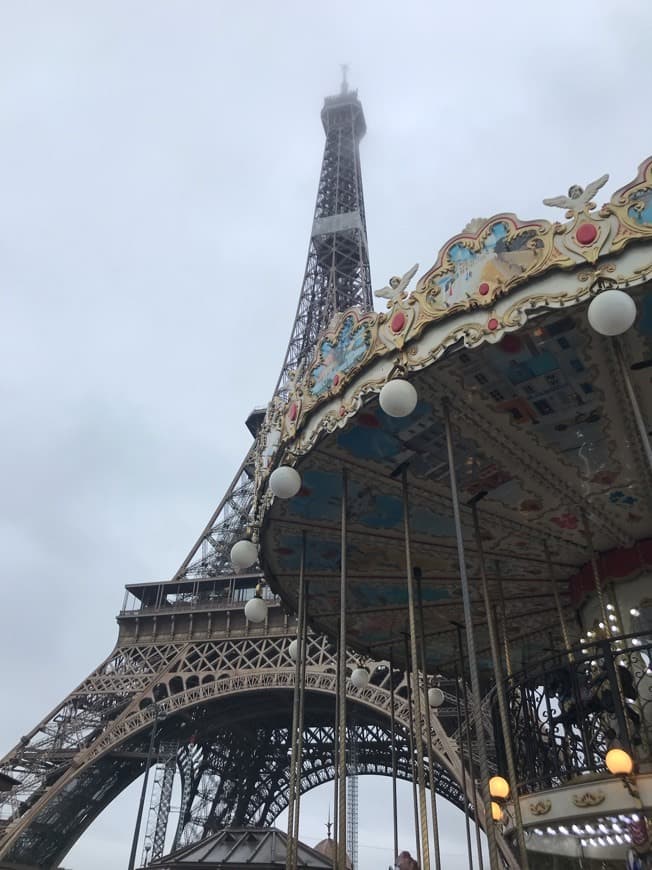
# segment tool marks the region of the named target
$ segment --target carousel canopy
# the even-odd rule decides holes
[[[420,580],[425,617],[428,669],[444,671],[451,666],[454,634],[463,617],[444,418],[447,406],[453,430],[453,450],[478,650],[489,668],[486,614],[479,588],[480,564],[471,506],[476,504],[491,601],[505,618],[506,633],[523,662],[539,657],[560,638],[552,584],[557,586],[569,625],[579,637],[578,611],[599,575],[605,587],[652,568],[651,470],[643,434],[652,428],[652,298],[647,281],[652,274],[652,157],[643,164],[636,180],[617,192],[598,212],[591,200],[608,177],[545,203],[566,209],[567,223],[524,222],[509,213],[474,223],[448,243],[409,296],[406,288],[415,268],[376,294],[388,300],[386,312],[365,315],[354,309],[340,315],[319,342],[312,363],[297,377],[286,405],[271,405],[259,435],[261,448],[257,477],[257,510],[264,567],[271,587],[295,608],[303,535],[309,617],[316,629],[336,634],[339,609],[342,479],[347,478],[347,627],[350,644],[373,657],[400,660],[408,626],[404,510],[407,502],[412,563]],[[614,288],[626,290],[625,305],[635,303],[634,325],[617,338],[598,333],[589,322],[587,307],[597,295]],[[406,416],[395,416],[379,394],[386,382],[405,378],[416,390],[416,408]],[[301,488],[293,498],[276,498],[268,485],[270,473],[280,466],[292,466],[301,476]]]

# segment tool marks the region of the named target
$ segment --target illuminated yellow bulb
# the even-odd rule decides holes
[[[498,776],[494,776],[489,781],[489,789],[491,797],[503,799],[506,799],[509,795],[510,790],[509,785],[505,778]]]
[[[491,809],[492,819],[497,822],[502,821],[503,815],[503,811],[500,805],[497,802],[493,801],[491,803]]]
[[[632,773],[633,769],[633,760],[629,754],[624,750],[619,748],[611,748],[606,755],[605,760],[608,770],[614,775],[628,775]]]

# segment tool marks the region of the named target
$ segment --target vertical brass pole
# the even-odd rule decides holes
[[[480,813],[477,798],[475,767],[473,756],[473,748],[471,728],[471,720],[466,683],[466,669],[461,626],[457,623],[457,639],[460,669],[462,676],[462,695],[468,755],[469,759],[469,771],[471,782],[471,790],[475,821],[475,836],[479,870],[484,870],[484,861],[482,851]],[[482,733],[478,737],[478,742],[483,739]]]
[[[333,754],[334,776],[334,791],[333,838],[335,847],[333,851],[333,870],[337,870],[338,817],[339,809],[339,751],[338,747],[339,731],[340,664],[339,634],[338,633],[336,656],[336,682],[335,705],[335,714],[333,732]]]
[[[495,625],[493,609],[490,600],[481,533],[478,516],[477,502],[471,505],[476,547],[479,563],[482,589],[492,658],[494,667],[496,691],[507,764],[508,777],[514,810],[514,818],[521,870],[529,870],[528,858],[526,849],[518,789],[518,783],[514,759],[508,709]],[[494,824],[492,819],[488,824]]]
[[[398,828],[397,805],[397,766],[396,743],[395,710],[394,677],[394,673],[393,656],[390,656],[390,706],[391,740],[392,776],[392,805],[393,829],[394,865],[398,864]]]
[[[405,644],[406,666],[405,672],[407,689],[407,698],[409,725],[409,739],[410,767],[412,778],[413,806],[416,852],[417,865],[421,866],[421,844],[419,820],[419,811],[417,785],[417,776],[415,756],[415,725],[412,698],[411,673],[411,660],[408,634],[404,636]]]
[[[467,848],[467,853],[469,864],[469,870],[473,870],[473,861],[471,841],[469,811],[469,795],[467,786],[466,767],[464,760],[464,754],[463,747],[464,739],[461,713],[459,683],[459,675],[456,668],[456,705],[458,728],[458,737],[459,753],[462,770],[462,786],[465,800],[464,805]]]
[[[421,576],[420,569],[414,568],[414,574],[416,581],[416,585],[419,621],[419,652],[421,663],[421,669],[423,677],[423,701],[425,713],[425,721],[427,737],[426,747],[428,763],[429,783],[431,802],[431,810],[436,870],[441,870],[441,863],[437,806],[434,770],[434,753],[432,747],[432,728],[430,704],[428,699],[427,668],[425,640],[425,633]]]
[[[298,731],[300,696],[303,622],[304,602],[305,543],[305,532],[302,533],[298,587],[297,620],[297,652],[295,666],[295,682],[293,696],[291,746],[290,773],[288,795],[288,816],[286,864],[286,870],[292,870],[294,825],[297,767],[298,739]]]
[[[589,550],[590,558],[596,591],[600,608],[601,616],[603,623],[608,626],[608,616],[598,559],[594,547],[592,534],[587,513],[581,509],[581,515],[583,527]]]
[[[407,468],[403,468],[402,477],[406,571],[407,579],[410,649],[412,665],[413,699],[414,704],[416,760],[417,764],[420,824],[423,864],[425,868],[430,868],[430,859],[429,838],[425,782],[425,773],[423,759],[423,734],[421,692],[419,681],[415,595],[411,551],[407,473]]]
[[[500,870],[497,842],[491,812],[491,799],[488,788],[489,772],[481,715],[481,697],[473,627],[470,595],[465,558],[465,554],[455,467],[453,441],[448,398],[443,400],[444,422],[446,436],[453,512],[457,542],[460,577],[471,682],[473,716],[478,737],[478,747],[480,767],[480,785],[485,815],[485,827],[488,841],[490,870]]]
[[[302,760],[305,700],[305,679],[307,663],[307,610],[308,588],[309,582],[306,577],[304,584],[303,605],[302,609],[299,634],[301,639],[298,645],[301,663],[299,703],[298,734],[298,742],[296,764],[295,787],[296,795],[295,799],[294,832],[292,844],[293,850],[293,867],[297,867],[298,853],[301,788]],[[302,536],[302,550],[305,554],[305,531]],[[304,570],[305,568],[305,556],[304,557]]]
[[[571,644],[566,622],[561,603],[556,579],[555,579],[552,565],[551,556],[547,542],[545,539],[543,544],[548,573],[549,578],[553,593],[556,608],[560,624],[564,646],[570,663],[574,662],[574,656],[571,648]]]
[[[346,618],[347,590],[346,586],[347,576],[347,540],[348,484],[347,473],[344,468],[342,476],[341,523],[341,564],[340,587],[340,624],[338,669],[339,673],[339,720],[338,725],[339,761],[339,797],[338,816],[337,861],[338,870],[346,870],[346,842],[347,838],[346,817],[346,725],[347,721],[346,698],[346,635],[347,629]]]
[[[130,855],[128,866],[128,870],[134,870],[138,843],[147,789],[150,768],[152,763],[158,729],[159,717],[159,710],[155,703],[154,707],[155,713],[145,765],[145,768],[134,832],[132,840]]]
[[[495,562],[495,569],[498,582],[501,618],[501,624],[506,672],[508,678],[512,676],[511,654],[508,636],[507,627],[506,607],[502,579],[500,571],[500,564],[497,559]]]
[[[640,408],[629,373],[622,349],[618,338],[613,336],[612,344],[619,365],[632,412],[635,421],[642,447],[644,453],[650,470],[652,470],[652,448],[647,431],[647,427],[643,418]]]

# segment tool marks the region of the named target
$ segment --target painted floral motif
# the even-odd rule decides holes
[[[637,499],[619,490],[617,491],[613,491],[609,496],[609,501],[613,504],[624,506],[630,506],[636,503]]]
[[[338,384],[342,374],[348,371],[363,359],[368,352],[371,342],[371,333],[369,324],[365,322],[356,324],[356,319],[354,315],[349,315],[345,319],[335,340],[326,338],[320,342],[318,354],[319,363],[312,369],[310,381],[310,391],[314,397],[320,397],[329,391],[332,387],[336,377]]]
[[[574,515],[570,513],[565,513],[559,516],[552,517],[551,521],[557,525],[561,529],[573,530],[577,528],[579,523],[578,518]]]

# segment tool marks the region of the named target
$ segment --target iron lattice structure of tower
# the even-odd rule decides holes
[[[174,746],[181,793],[175,844],[193,842],[223,825],[270,824],[286,805],[289,779],[289,740],[295,668],[287,649],[295,634],[294,620],[270,593],[267,622],[257,627],[246,622],[243,610],[261,576],[258,568],[236,576],[228,559],[232,544],[246,533],[252,504],[254,443],[224,497],[182,565],[170,581],[129,585],[118,619],[119,636],[112,654],[0,760],[0,770],[19,782],[0,798],[0,867],[55,868],[98,814],[152,762],[160,765],[154,779],[155,804],[148,817],[148,858],[158,858],[164,846],[172,791]],[[326,99],[322,114],[326,141],[306,271],[295,321],[276,393],[282,396],[291,376],[314,351],[317,338],[337,310],[356,304],[368,310],[372,302],[358,145],[366,127],[359,100],[344,84],[340,95]],[[398,776],[411,777],[406,738],[410,722],[404,675],[380,666],[366,690],[348,689],[352,712],[349,731],[355,750],[356,772],[391,774],[390,687],[394,687],[400,756]],[[333,777],[335,669],[334,651],[327,639],[314,636],[307,651],[305,733],[301,788],[303,792]],[[437,789],[460,807],[468,802],[461,789],[459,761],[440,716],[431,735],[438,754]],[[263,412],[254,412],[246,423],[255,435]],[[154,728],[159,740],[153,757],[147,753]]]
[[[326,99],[321,115],[326,139],[306,268],[293,328],[276,391],[284,395],[293,372],[309,359],[321,331],[327,327],[334,314],[355,305],[370,311],[373,306],[359,150],[359,143],[366,130],[364,115],[356,92],[348,90],[345,78],[340,94]]]

